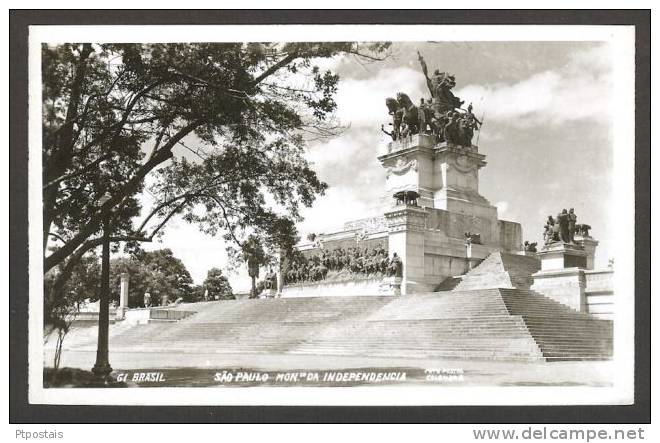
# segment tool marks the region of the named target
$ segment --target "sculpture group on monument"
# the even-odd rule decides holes
[[[381,243],[370,249],[366,247],[361,248],[357,246],[348,248],[338,247],[331,249],[321,248],[321,250],[308,256],[297,254],[291,258],[285,274],[285,282],[290,284],[319,281],[323,280],[328,276],[328,272],[347,273],[351,276],[363,275],[368,276],[385,275],[389,268],[391,261]]]
[[[556,219],[549,215],[544,226],[543,238],[546,246],[557,242],[561,242],[571,244],[575,244],[575,235],[577,234],[585,237],[589,237],[590,226],[585,224],[577,224],[577,218],[573,207],[568,210],[564,209],[556,215]]]
[[[395,141],[417,134],[431,134],[441,142],[446,141],[449,145],[471,146],[474,131],[479,129],[482,123],[472,112],[473,108],[471,103],[465,110],[461,108],[464,102],[454,95],[452,91],[456,84],[454,76],[446,72],[440,72],[437,68],[430,77],[427,66],[423,57],[418,52],[418,57],[432,98],[421,98],[419,105],[415,105],[407,94],[398,91],[396,98],[389,97],[385,99],[389,114],[392,118],[392,131],[386,131],[383,125],[380,129],[387,134]]]

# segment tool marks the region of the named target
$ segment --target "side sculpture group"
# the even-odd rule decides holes
[[[342,272],[347,271],[349,275],[380,276],[384,275],[401,277],[402,271],[402,261],[395,252],[392,258],[388,257],[387,251],[380,245],[371,249],[367,247],[363,248],[355,247],[344,248],[340,247],[329,250],[325,249],[306,257],[302,254],[298,254],[292,257],[284,275],[286,284],[291,284],[321,281],[327,278],[330,271]]]
[[[554,219],[552,215],[549,215],[544,226],[543,238],[546,246],[557,242],[561,242],[571,244],[575,244],[575,234],[588,237],[591,226],[584,224],[577,224],[577,217],[572,207],[568,210],[563,209]]]
[[[392,118],[392,130],[388,131],[381,125],[381,130],[390,136],[393,141],[400,140],[415,134],[432,134],[441,142],[446,141],[449,145],[472,146],[472,139],[475,131],[481,127],[482,123],[472,112],[472,103],[465,109],[461,108],[464,102],[454,95],[452,91],[456,84],[454,76],[436,69],[430,77],[423,57],[418,53],[418,57],[431,97],[427,99],[421,97],[419,105],[415,105],[408,95],[402,92],[398,92],[395,98],[390,97],[386,98],[386,104],[389,114]]]

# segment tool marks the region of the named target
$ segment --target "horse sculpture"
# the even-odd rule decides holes
[[[403,135],[412,135],[426,131],[427,124],[433,133],[437,132],[433,118],[433,110],[429,107],[421,108],[415,105],[406,93],[398,92],[396,99],[391,97],[386,98],[386,105],[388,109],[388,113],[393,117],[393,132],[390,134],[395,141]]]
[[[399,104],[395,98],[389,97],[386,100],[386,105],[388,109],[388,114],[392,116],[393,120],[393,132],[390,134],[393,140],[396,140],[400,138],[401,123],[403,118],[404,110],[399,107]]]
[[[407,94],[400,92],[397,95],[397,101],[399,108],[403,110],[403,122],[407,125],[410,135],[415,134],[419,132],[419,111],[418,107],[414,105],[412,101]]]

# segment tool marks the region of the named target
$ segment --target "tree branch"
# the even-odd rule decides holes
[[[52,186],[61,182],[84,174],[89,171],[93,169],[98,165],[105,160],[109,159],[115,154],[112,152],[110,152],[102,156],[75,172],[67,175],[65,175],[51,181],[42,187],[46,189]]]
[[[44,259],[44,269],[47,271],[63,261],[79,247],[88,238],[98,229],[101,223],[105,218],[110,216],[113,208],[133,193],[149,172],[162,163],[168,160],[172,157],[172,149],[178,141],[182,139],[204,123],[204,120],[199,119],[192,122],[185,126],[160,149],[144,164],[138,170],[135,175],[104,204],[100,208],[98,212],[80,230],[71,240],[48,256]]]
[[[271,75],[283,67],[287,65],[292,61],[299,57],[299,51],[294,51],[267,69],[252,82],[251,86],[255,86],[262,82],[263,80]]]

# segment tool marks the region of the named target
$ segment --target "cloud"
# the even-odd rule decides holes
[[[384,190],[385,172],[376,158],[378,154],[379,130],[369,130],[352,127],[340,137],[312,146],[306,156],[313,164],[313,168],[322,180],[329,184],[329,188],[324,196],[318,197],[312,208],[303,211],[304,222],[298,225],[303,237],[309,233],[329,232],[341,229],[344,222],[351,220],[380,214],[378,206]]]
[[[385,103],[386,97],[395,97],[398,92],[405,92],[415,103],[419,103],[419,98],[429,95],[419,71],[408,67],[399,67],[379,70],[375,76],[367,79],[341,79],[336,98],[338,106],[337,115],[344,124],[349,123],[353,126],[375,126],[379,128],[378,121],[384,122],[389,120]]]
[[[495,203],[495,205],[498,210],[498,214],[501,218],[502,216],[502,215],[506,213],[509,207],[509,202],[507,201],[499,201]]]
[[[611,50],[606,45],[586,51],[578,51],[570,55],[568,63],[557,69],[540,72],[512,84],[498,83],[466,86],[455,92],[467,103],[473,102],[476,110],[485,112],[487,121],[504,121],[514,126],[526,128],[537,125],[560,125],[568,121],[590,119],[607,123],[611,117],[610,91],[612,87],[610,65]]]
[[[326,233],[338,231],[342,229],[345,222],[373,216],[381,214],[373,204],[377,204],[378,199],[366,199],[358,193],[350,189],[337,187],[329,189],[325,196],[318,199],[313,208],[308,209],[303,212],[305,220],[297,226],[303,239],[310,233]]]

